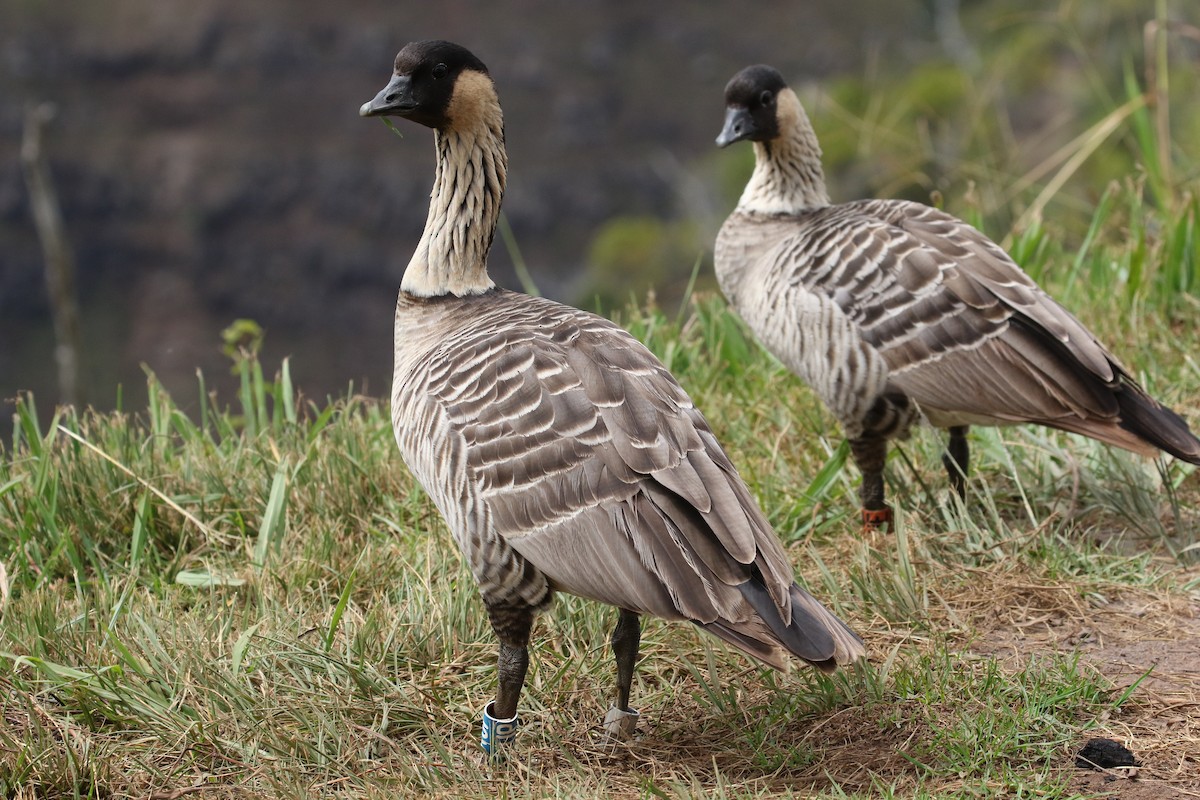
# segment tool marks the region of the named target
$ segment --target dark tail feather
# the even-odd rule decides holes
[[[1162,405],[1148,395],[1127,376],[1123,375],[1122,386],[1115,392],[1120,410],[1120,427],[1175,457],[1200,466],[1200,442],[1183,419],[1178,414]]]
[[[709,623],[694,622],[700,627],[774,668],[782,671],[785,667],[785,651],[827,673],[867,656],[863,641],[851,628],[795,583],[789,587],[790,623],[785,623],[780,607],[776,604],[756,568],[754,577],[737,587],[756,614],[747,620],[735,623],[719,619]]]
[[[777,670],[783,671],[785,667],[784,652],[772,643],[766,642],[761,639],[727,625],[718,620],[712,623],[695,623],[700,627],[749,655]],[[763,637],[769,637],[770,631],[763,629]]]
[[[790,625],[785,624],[779,609],[761,581],[753,579],[739,586],[743,595],[779,640],[781,645],[796,656],[823,670],[830,671],[837,665],[833,660],[834,640],[824,620],[815,620],[808,616],[794,614]]]
[[[795,656],[824,671],[831,672],[840,664],[850,663],[866,655],[861,638],[818,601],[794,583],[790,588],[791,621],[786,624],[779,608],[760,579],[756,578],[741,584],[738,588],[782,646]]]

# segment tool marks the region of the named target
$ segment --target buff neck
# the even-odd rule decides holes
[[[753,142],[756,158],[755,169],[738,203],[738,211],[767,214],[792,213],[829,205],[821,161],[821,150],[811,124],[794,91],[786,87],[777,96],[777,119],[781,136],[766,142]]]

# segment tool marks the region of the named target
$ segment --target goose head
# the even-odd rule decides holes
[[[361,117],[398,116],[437,130],[446,130],[476,122],[484,104],[491,105],[497,103],[495,89],[486,67],[478,58],[461,46],[447,41],[431,40],[409,43],[396,55],[392,79],[373,99],[362,105],[359,111]]]
[[[503,116],[494,84],[484,64],[468,50],[451,42],[432,40],[407,44],[396,56],[391,80],[374,98],[359,109],[361,117],[398,116],[433,129],[437,160],[426,227],[401,281],[401,291],[424,297],[479,294],[495,288],[487,273],[486,263],[499,217],[507,170]]]
[[[781,136],[777,109],[779,96],[787,87],[782,75],[772,67],[765,65],[754,65],[741,70],[728,83],[725,90],[726,115],[723,129],[715,141],[721,148],[742,140],[762,142],[770,141]]]

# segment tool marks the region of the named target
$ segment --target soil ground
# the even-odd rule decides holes
[[[1164,800],[1168,798],[1200,798],[1200,602],[1193,598],[1127,591],[1118,597],[1082,599],[1064,585],[1062,592],[1053,587],[996,587],[1011,592],[1007,602],[990,603],[991,624],[985,619],[974,620],[977,637],[969,646],[972,651],[1018,664],[1039,653],[1073,651],[1115,685],[1117,692],[1133,687],[1129,700],[1098,728],[1081,734],[1080,747],[1091,737],[1112,738],[1133,751],[1141,767],[1103,770],[1079,770],[1073,785],[1081,794],[1109,796],[1123,800]]]

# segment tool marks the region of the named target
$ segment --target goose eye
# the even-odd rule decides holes
[[[772,92],[768,90],[764,90],[760,96],[760,103],[765,106],[770,105],[773,100],[773,96]]]
[[[448,69],[445,63],[439,63],[432,68],[432,75],[435,79],[439,79],[447,75]]]

